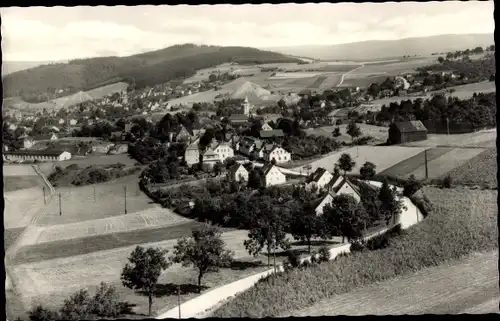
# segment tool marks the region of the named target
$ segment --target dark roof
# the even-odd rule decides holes
[[[6,155],[23,155],[42,156],[58,156],[64,152],[66,151],[64,150],[51,150],[35,151],[27,150],[23,150],[21,151],[7,151],[3,153]]]
[[[307,182],[308,183],[315,181],[316,183],[322,176],[324,176],[322,175],[328,171],[324,168],[321,167],[317,168],[315,172],[314,172],[308,177]]]
[[[248,121],[249,117],[247,115],[241,114],[235,114],[230,116],[227,118],[231,121]]]
[[[420,132],[424,131],[427,132],[427,130],[421,121],[408,121],[404,122],[395,122],[394,125],[398,128],[400,132]]]
[[[232,176],[234,175],[239,168],[240,166],[244,166],[238,163],[237,163],[233,165],[229,168],[228,173]]]
[[[268,175],[267,174],[274,166],[275,165],[271,164],[268,163],[264,165],[261,169],[261,170],[264,175]]]
[[[348,179],[345,177],[344,177],[340,184],[333,190],[334,193],[338,193],[338,192],[342,186],[346,183],[351,186],[352,189],[359,195],[360,195],[360,191],[359,187],[354,184]]]
[[[276,130],[261,130],[259,133],[261,138],[282,137],[285,136],[283,130],[279,129],[274,129]]]

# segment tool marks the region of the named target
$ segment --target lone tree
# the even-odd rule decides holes
[[[132,289],[142,290],[146,292],[149,300],[148,315],[151,316],[151,312],[153,300],[153,295],[155,292],[158,280],[163,270],[167,269],[172,264],[165,259],[168,252],[169,251],[158,248],[150,248],[146,249],[138,245],[128,258],[129,263],[126,264],[121,275],[122,284],[126,287]]]
[[[45,308],[40,305],[37,306],[36,306],[31,310],[30,310],[28,314],[31,321],[51,321],[58,320],[59,316],[57,312]]]
[[[201,229],[193,231],[190,240],[184,237],[180,239],[174,247],[174,254],[171,258],[173,262],[180,263],[184,266],[194,266],[198,271],[198,291],[201,292],[201,284],[202,278],[206,273],[213,272],[218,272],[219,268],[227,266],[231,263],[234,254],[230,251],[225,249],[225,243],[221,238],[222,232],[218,226],[212,225],[205,223]]]
[[[365,180],[367,180],[374,177],[376,173],[376,165],[370,162],[365,162],[361,168],[360,169],[360,173],[361,177]]]
[[[439,63],[443,63],[445,59],[444,58],[440,56],[439,58],[438,56],[438,61]]]
[[[335,127],[334,131],[332,133],[333,137],[337,137],[341,135],[340,130],[340,128],[339,127]]]
[[[391,218],[395,221],[397,216],[400,215],[404,207],[403,202],[397,196],[396,188],[391,189],[386,178],[384,180],[379,192],[378,198],[380,202],[380,212],[387,226],[389,225]]]
[[[320,226],[319,218],[316,213],[315,209],[314,204],[311,197],[307,197],[309,198],[301,202],[296,202],[300,204],[295,204],[294,209],[291,211],[292,215],[290,227],[291,233],[294,238],[301,241],[307,242],[308,248],[308,253],[311,253],[311,239],[316,236],[320,236],[319,228]]]
[[[349,136],[351,136],[352,142],[354,142],[354,139],[360,136],[361,135],[361,131],[359,127],[355,122],[353,119],[348,125],[346,131]]]
[[[346,236],[349,241],[358,239],[363,236],[363,232],[370,222],[370,218],[365,210],[351,195],[341,194],[333,198],[332,204],[328,204],[324,207],[322,216],[323,224],[326,228],[324,234],[327,238],[331,238],[335,236],[342,235],[342,241],[343,243]]]
[[[286,234],[287,224],[289,221],[284,208],[280,207],[273,207],[269,199],[263,199],[258,206],[253,219],[251,223],[252,227],[249,232],[248,237],[249,239],[244,241],[244,246],[250,254],[256,256],[266,247],[268,259],[268,268],[270,265],[271,250],[276,250],[279,246],[286,251],[290,246]]]
[[[351,154],[345,153],[343,153],[336,164],[340,170],[341,170],[344,172],[344,176],[354,168],[355,164],[350,155]]]

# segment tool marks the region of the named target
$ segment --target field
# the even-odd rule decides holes
[[[498,313],[498,287],[497,252],[476,254],[464,260],[425,269],[414,274],[373,285],[325,300],[299,311],[291,311],[283,315],[296,317],[332,315],[380,315],[425,314]],[[418,292],[418,298],[414,296]]]
[[[488,149],[458,167],[449,172],[453,181],[457,183],[474,184],[485,184],[491,187],[498,187],[497,176],[497,149]]]
[[[395,146],[357,146],[322,158],[311,163],[311,172],[314,172],[318,167],[322,167],[333,173],[334,165],[343,153],[349,153],[356,163],[352,173],[358,173],[363,164],[368,161],[373,163],[377,166],[376,171],[380,173],[386,169],[425,150],[426,148],[407,147]],[[294,171],[300,171],[302,167],[296,167]],[[390,158],[386,156],[390,154]]]
[[[352,73],[354,74],[349,74],[344,77],[344,81],[340,87],[356,87],[365,88],[369,87],[373,83],[381,83],[390,75],[386,74],[356,74]]]
[[[428,134],[427,140],[408,143],[405,143],[406,146],[435,146],[458,147],[479,147],[483,148],[492,147],[496,147],[496,138],[497,134],[496,129],[490,129],[481,131],[463,134],[455,134],[451,135],[441,134]]]
[[[3,176],[4,188],[4,193],[25,189],[36,187],[42,188],[44,185],[44,183],[40,176],[36,175],[30,176],[27,175],[23,176]]]
[[[428,174],[428,178],[432,179],[441,177],[450,171],[460,166],[484,151],[484,149],[474,148],[432,148],[427,150]],[[380,174],[401,178],[407,178],[411,175],[415,175],[416,179],[425,179],[425,152],[422,152],[395,165],[382,172]]]
[[[315,128],[310,130],[306,130],[307,135],[323,136],[326,137],[333,138],[332,133],[336,127],[339,127],[341,135],[334,138],[339,141],[351,142],[351,137],[346,133],[347,125],[343,124],[338,126],[326,126]],[[375,143],[381,143],[386,141],[388,136],[388,128],[384,127],[375,126],[366,124],[357,124],[361,131],[363,136],[371,136],[375,138]]]
[[[498,211],[496,204],[497,191],[485,190],[471,190],[467,188],[443,189],[424,187],[423,191],[434,207],[429,216],[423,221],[400,234],[392,237],[389,246],[378,250],[354,253],[304,270],[298,270],[277,275],[259,283],[223,305],[214,313],[214,317],[252,317],[281,316],[292,311],[303,309],[323,300],[347,293],[362,287],[410,274],[427,268],[462,259],[476,252],[498,252],[498,228],[496,223]],[[453,292],[454,284],[448,281],[449,289],[448,295],[464,295],[459,291]],[[415,302],[409,302],[403,297],[403,302],[411,306]],[[458,274],[462,277],[468,275],[465,271]],[[485,289],[491,294],[491,289],[488,285]],[[472,285],[466,282],[466,287]]]

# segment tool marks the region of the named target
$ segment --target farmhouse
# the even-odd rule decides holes
[[[32,147],[35,143],[35,141],[30,137],[25,137],[22,139],[23,147],[23,148],[28,149]]]
[[[228,119],[229,121],[232,126],[236,127],[248,124],[248,119],[250,118],[246,115],[236,114],[228,117]]]
[[[361,196],[359,188],[355,185],[349,180],[345,177],[341,177],[341,181],[334,187],[332,187],[331,191],[333,195],[338,195],[345,194],[353,196],[358,202],[361,200]]]
[[[272,131],[273,129],[268,123],[264,123],[262,126],[261,131]]]
[[[407,121],[405,122],[398,122],[392,123],[389,127],[389,132],[388,143],[393,144],[398,144],[410,142],[426,140],[427,138],[427,130],[421,121]]]
[[[231,180],[239,182],[240,181],[248,181],[249,172],[248,174],[248,172],[243,165],[237,163],[230,167],[229,171],[228,169],[227,177]]]
[[[274,159],[278,164],[287,162],[291,161],[291,153],[290,153],[281,147],[277,145],[271,145],[273,146],[269,149],[265,149],[263,157],[266,161],[270,162]]]
[[[259,132],[260,138],[264,139],[269,138],[280,137],[284,137],[284,132],[280,129],[277,129],[273,130],[262,130]]]
[[[188,141],[192,138],[193,134],[185,127],[186,126],[180,125],[178,129],[174,132],[170,132],[169,135],[169,141],[173,142],[174,141],[179,141],[188,140]]]
[[[190,166],[199,162],[199,155],[200,157],[198,141],[195,141],[195,142],[189,145],[186,149],[184,156],[186,163]]]
[[[226,143],[222,142],[218,142],[214,140],[207,148],[203,155],[203,162],[214,163],[218,161],[222,162],[226,160],[227,158],[234,157],[234,152],[232,148]]]
[[[351,110],[351,108],[340,108],[342,109],[337,109],[333,111],[328,114],[328,117],[332,123],[338,121],[336,120],[340,120],[342,122],[349,120],[349,113]]]
[[[317,188],[319,192],[319,190],[326,187],[333,179],[334,178],[332,174],[325,169],[326,168],[319,167],[315,172],[310,175],[306,181],[306,190],[310,190],[314,188]]]
[[[313,207],[315,208],[316,215],[318,216],[323,214],[323,210],[326,205],[328,204],[332,204],[333,199],[335,195],[331,193],[329,193],[324,197],[317,200],[317,201],[313,203]]]
[[[239,140],[239,151],[243,154],[247,156],[249,156],[256,150],[260,150],[258,149],[262,148],[263,142],[255,138],[247,136],[246,136]]]
[[[18,160],[22,160],[22,161],[26,160],[49,161],[62,161],[71,159],[71,153],[64,151],[59,151],[53,150],[55,151],[17,151],[5,152],[4,154],[7,160],[12,160],[10,161]]]
[[[270,164],[266,164],[261,169],[262,173],[263,185],[266,187],[283,184],[286,182],[286,176],[274,165]]]

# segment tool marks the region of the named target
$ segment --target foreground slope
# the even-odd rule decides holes
[[[287,313],[283,316],[311,316],[334,315],[387,315],[422,314],[499,313],[500,294],[498,288],[499,277],[497,268],[498,252],[493,251],[486,253],[476,254],[462,261],[429,268],[408,276],[403,277],[361,288],[346,294],[335,296],[304,309]]]
[[[44,65],[12,73],[3,78],[5,97],[17,96],[22,93],[26,97],[52,93],[57,89],[71,88],[72,92],[83,91],[114,82],[124,80],[136,84],[136,88],[162,83],[179,78],[185,78],[194,75],[196,70],[210,67],[229,62],[248,64],[287,62],[300,62],[299,59],[287,57],[283,54],[246,47],[233,47],[201,46],[190,44],[169,47],[164,49],[126,57],[105,57],[73,60],[68,63],[63,63]]]

